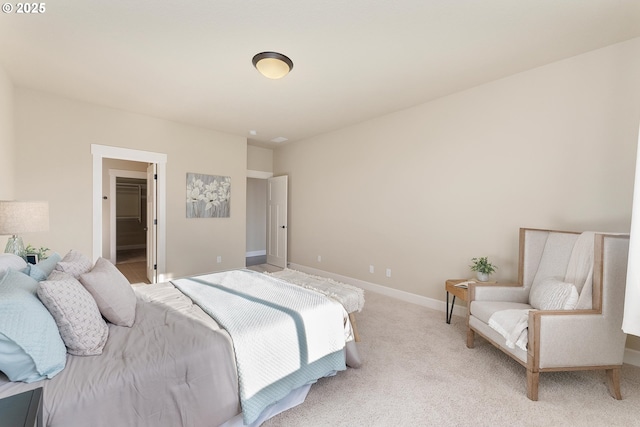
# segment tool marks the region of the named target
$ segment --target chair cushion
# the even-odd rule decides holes
[[[556,278],[551,277],[534,284],[531,290],[529,300],[530,305],[534,308],[542,310],[573,310],[577,306],[579,295],[577,289],[572,283],[568,283]]]
[[[472,301],[469,308],[471,315],[488,324],[491,317],[495,312],[503,310],[514,309],[531,309],[532,307],[528,304],[499,301]]]

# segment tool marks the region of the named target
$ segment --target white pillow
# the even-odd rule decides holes
[[[563,282],[559,278],[546,278],[532,286],[529,297],[529,304],[534,308],[542,310],[572,310],[576,307],[579,297],[576,287],[572,283]]]

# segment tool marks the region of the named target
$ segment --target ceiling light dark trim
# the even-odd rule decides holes
[[[279,77],[282,77],[293,69],[293,63],[291,59],[284,55],[280,53],[267,51],[268,52],[262,52],[255,55],[252,60],[254,67],[260,71],[258,64],[261,60],[266,59],[275,59],[280,61],[284,63],[288,68],[288,72]],[[271,77],[264,75],[270,78],[275,78]]]

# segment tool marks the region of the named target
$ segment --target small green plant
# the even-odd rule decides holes
[[[25,248],[25,254],[35,254],[38,256],[38,260],[43,260],[47,258],[47,253],[50,249],[49,248],[41,247],[37,249],[30,244]]]
[[[492,274],[498,267],[493,265],[488,261],[488,257],[482,257],[478,258],[472,258],[472,264],[470,267],[472,271],[479,272],[485,274]]]

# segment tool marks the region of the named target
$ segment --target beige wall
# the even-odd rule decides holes
[[[487,255],[499,268],[493,278],[502,281],[516,279],[519,226],[531,227],[629,232],[635,157],[640,110],[640,39],[634,40],[557,62],[335,132],[281,147],[274,152],[274,173],[290,175],[289,254],[292,262],[443,301],[445,279],[470,277],[470,258]],[[385,268],[391,268],[391,278],[385,277]],[[369,273],[369,265],[375,266],[375,273]]]
[[[0,65],[0,154],[0,187],[0,200],[12,200],[14,197],[14,158],[15,152],[13,118],[13,93],[14,91],[12,82],[2,67]]]
[[[12,200],[15,198],[14,187],[14,179],[15,149],[13,119],[13,103],[14,99],[13,92],[13,84],[4,70],[0,65],[0,200]],[[0,251],[3,252],[8,236],[0,236]]]
[[[255,146],[249,145],[247,147],[247,169],[250,170],[268,172],[273,172],[273,150]]]
[[[92,242],[92,165],[91,144],[108,145],[167,154],[167,276],[174,277],[245,266],[246,171],[247,151],[245,138],[141,115],[70,100],[23,88],[15,88],[15,119],[16,140],[19,147],[15,171],[16,194],[23,198],[43,199],[50,201],[50,232],[32,236],[24,241],[47,246],[63,254],[72,247],[91,256]],[[186,219],[186,172],[231,176],[231,217],[224,219]],[[222,256],[222,263],[216,263],[216,256]]]

